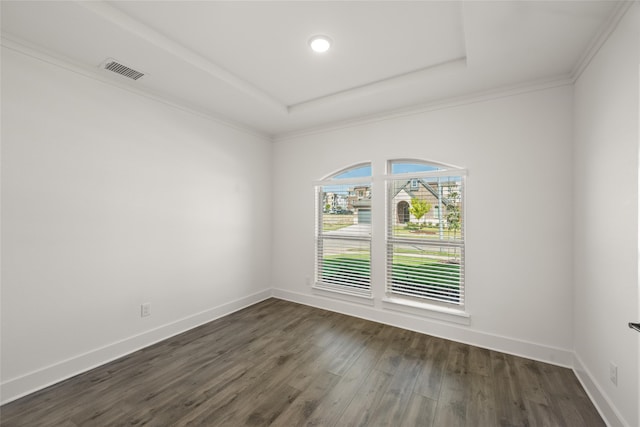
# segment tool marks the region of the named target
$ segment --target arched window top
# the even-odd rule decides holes
[[[394,300],[394,304],[407,305],[416,308],[415,302],[451,308],[467,317],[463,310],[464,304],[464,189],[466,170],[452,165],[418,159],[403,158],[359,163],[336,171],[315,182],[316,200],[316,251],[315,288],[354,296],[373,297],[371,276],[372,266],[372,246],[387,245],[386,267],[386,296]],[[386,223],[386,236],[372,238],[372,230],[376,223],[374,218],[383,218]],[[377,198],[383,198],[380,203],[373,201]],[[376,174],[371,173],[374,162]]]
[[[388,170],[390,175],[405,174],[421,174],[436,173],[446,171],[455,171],[460,172],[464,169],[452,165],[448,165],[440,163],[432,162],[416,159],[397,159],[393,160],[390,160]]]
[[[328,180],[347,180],[356,178],[371,177],[372,175],[372,169],[370,163],[362,163],[342,169],[330,175],[323,179]]]
[[[401,162],[393,161],[391,163],[391,174],[398,174],[418,172],[428,172],[442,170],[440,166],[424,163],[418,163],[411,161],[405,161]]]

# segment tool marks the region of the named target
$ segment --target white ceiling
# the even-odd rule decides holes
[[[75,2],[1,1],[3,45],[12,48],[27,47],[119,85],[129,87],[214,117],[231,121],[267,135],[276,136],[320,126],[519,85],[571,79],[605,35],[621,6],[616,1],[504,1],[500,2],[412,1],[328,1],[324,2],[158,1]],[[135,82],[99,68],[107,57],[147,74]],[[325,55],[312,52],[306,42],[313,34],[327,34],[335,44]]]

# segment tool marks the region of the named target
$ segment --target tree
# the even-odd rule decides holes
[[[460,193],[456,192],[451,192],[449,196],[449,201],[446,205],[447,213],[446,217],[449,229],[454,231],[454,236],[456,235],[458,230],[460,230],[460,208],[459,204],[460,198]]]
[[[424,200],[416,198],[411,198],[411,206],[409,209],[410,213],[420,222],[420,219],[430,211],[432,206]]]

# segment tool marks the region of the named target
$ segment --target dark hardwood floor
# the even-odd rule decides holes
[[[2,426],[117,426],[131,425],[174,426],[252,426],[256,425],[297,426],[604,426],[603,422],[571,370],[454,342],[281,300],[270,299],[3,406],[0,417]]]

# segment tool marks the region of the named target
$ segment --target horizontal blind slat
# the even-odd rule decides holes
[[[463,288],[464,278],[464,270],[462,264],[462,256],[463,248],[448,246],[443,250],[426,242],[414,243],[409,248],[406,243],[396,243],[391,240],[388,244],[387,261],[387,291],[393,294],[416,298],[432,300],[449,304],[462,304],[464,296]]]
[[[318,242],[317,265],[317,277],[320,282],[346,291],[356,289],[367,291],[371,289],[370,278],[370,257],[371,245],[370,238],[363,238],[363,236],[336,236],[329,237],[319,236]]]

